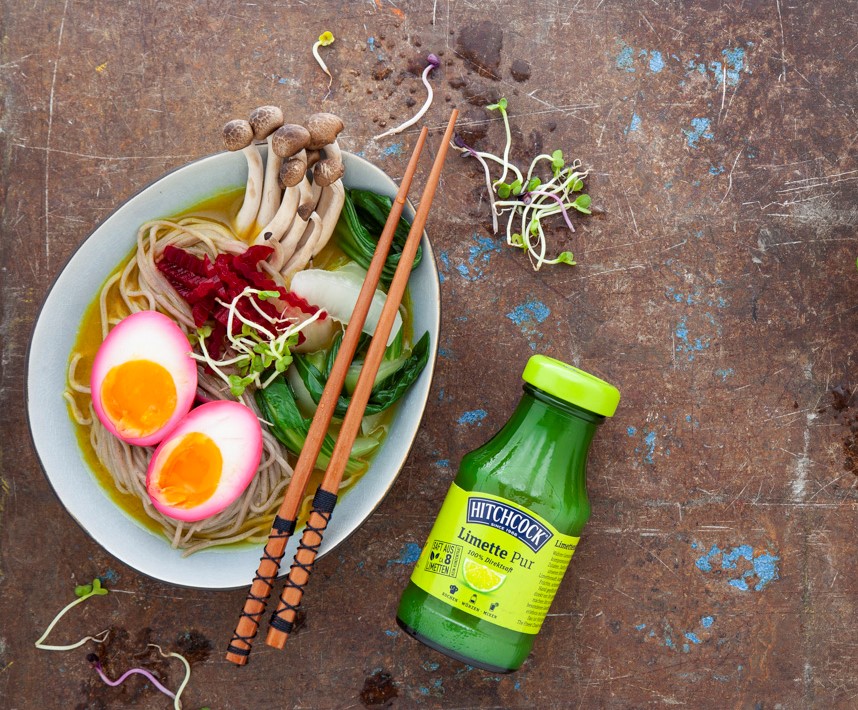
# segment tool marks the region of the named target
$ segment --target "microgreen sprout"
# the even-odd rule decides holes
[[[72,644],[60,646],[44,644],[45,640],[62,617],[75,606],[94,596],[105,596],[109,591],[103,587],[99,579],[95,578],[92,583],[75,587],[75,594],[77,598],[66,606],[56,615],[40,638],[35,643],[35,647],[41,650],[58,651],[64,651],[76,649],[89,641],[102,644],[106,639],[109,629],[94,636],[87,636]]]
[[[456,134],[453,139],[454,146],[459,149],[465,154],[469,155],[477,159],[483,167],[485,172],[486,182],[490,204],[490,210],[492,215],[493,233],[497,233],[498,227],[497,214],[494,205],[494,191],[492,186],[490,170],[488,165],[482,156],[471,148]]]
[[[484,168],[492,216],[493,233],[498,234],[498,216],[505,214],[507,218],[506,231],[506,244],[526,251],[535,270],[546,264],[575,264],[572,253],[565,250],[552,259],[546,257],[547,246],[543,219],[560,214],[570,231],[575,231],[570,215],[571,210],[590,215],[591,197],[581,192],[589,171],[581,169],[580,161],[567,162],[561,149],[538,155],[533,159],[525,173],[509,160],[511,134],[506,99],[502,98],[486,108],[499,111],[503,119],[506,137],[505,147],[502,156],[475,150],[456,137],[452,145],[463,154],[478,160]],[[551,177],[544,182],[535,172],[541,163],[547,163]],[[489,161],[502,166],[502,175],[492,183]],[[510,171],[515,177],[510,183],[505,182]]]
[[[330,89],[332,82],[332,75],[319,53],[319,47],[325,47],[331,45],[335,40],[334,35],[328,31],[324,31],[319,37],[317,41],[312,48],[312,52],[314,57],[324,73],[328,76],[329,80],[328,89]]]
[[[103,681],[106,684],[112,687],[116,687],[120,685],[129,677],[136,674],[142,675],[148,679],[156,689],[171,698],[175,699],[176,695],[159,682],[157,678],[148,670],[141,668],[132,668],[128,670],[115,680],[110,679],[104,671],[99,658],[96,654],[92,653],[87,655],[87,660]]]
[[[280,296],[276,291],[265,291],[247,287],[229,303],[216,301],[228,309],[226,331],[232,353],[219,360],[212,359],[205,342],[212,332],[208,325],[197,330],[194,339],[203,354],[191,353],[191,357],[208,365],[214,373],[224,381],[234,397],[240,397],[250,384],[264,390],[279,374],[286,370],[292,361],[291,348],[297,345],[299,332],[322,315],[323,311],[318,311],[300,323],[294,323],[291,317],[282,318],[269,316],[259,307],[253,295],[263,300]],[[258,314],[260,322],[248,319],[237,308],[242,298],[246,298]],[[273,371],[264,382],[260,375],[273,366]],[[241,324],[240,330],[234,334],[234,325],[237,318]],[[236,369],[238,374],[225,372],[224,368]]]
[[[181,661],[185,669],[185,675],[176,693],[174,693],[164,686],[149,670],[142,668],[132,668],[128,670],[115,680],[110,679],[104,671],[99,658],[96,654],[92,653],[87,656],[87,660],[103,681],[103,682],[112,687],[116,687],[122,684],[126,679],[135,674],[142,675],[149,680],[157,690],[173,699],[174,710],[182,710],[182,704],[180,698],[190,679],[191,671],[190,665],[185,657],[175,652],[165,653],[159,645],[150,643],[147,647],[156,648],[162,657],[168,658],[173,657]]]
[[[385,137],[397,134],[416,123],[428,110],[433,100],[433,90],[431,85],[428,80],[429,73],[434,69],[440,66],[440,59],[434,54],[427,55],[427,65],[422,74],[422,80],[427,92],[427,98],[423,105],[413,117],[405,122],[374,137],[374,141]]]

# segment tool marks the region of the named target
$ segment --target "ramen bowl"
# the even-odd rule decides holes
[[[181,167],[141,190],[110,215],[77,249],[54,282],[42,306],[32,334],[27,361],[27,411],[33,443],[45,473],[61,504],[94,541],[122,562],[150,577],[176,585],[212,589],[236,588],[251,583],[263,546],[244,543],[220,548],[205,549],[186,557],[161,534],[152,531],[123,510],[96,478],[85,459],[76,437],[76,428],[62,395],[67,383],[67,364],[85,311],[104,282],[134,248],[138,227],[148,220],[175,215],[219,193],[243,187],[247,173],[246,161],[240,153],[219,153]],[[389,432],[363,476],[341,496],[321,548],[322,555],[338,546],[368,518],[390,489],[403,466],[414,440],[427,402],[437,349],[440,318],[439,279],[430,242],[424,231],[422,239],[424,258],[409,280],[414,333],[430,332],[429,363],[399,403],[391,419]],[[394,197],[398,187],[383,171],[358,156],[344,152],[345,175],[343,180],[347,188],[361,188]],[[288,543],[282,573],[286,573],[301,533],[300,528]],[[403,213],[410,220],[414,215],[410,203]]]

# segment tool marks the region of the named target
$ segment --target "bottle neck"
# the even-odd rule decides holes
[[[482,473],[467,489],[475,487],[515,501],[541,515],[564,533],[578,535],[589,515],[586,487],[586,465],[589,446],[597,428],[604,418],[563,401],[529,385],[525,385],[522,397],[508,422],[489,442],[468,457]]]

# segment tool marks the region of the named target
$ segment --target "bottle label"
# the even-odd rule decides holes
[[[466,491],[453,483],[412,574],[411,581],[429,594],[460,610],[508,629],[536,635],[541,626],[580,538],[562,534],[544,519],[525,508],[503,498],[485,493]]]

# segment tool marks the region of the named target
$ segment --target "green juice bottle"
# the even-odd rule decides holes
[[[597,427],[616,410],[621,395],[615,387],[585,372],[545,356],[535,355],[529,359],[522,376],[525,383],[522,398],[508,422],[490,441],[465,456],[403,594],[397,613],[397,622],[409,635],[453,658],[492,672],[510,672],[518,669],[528,655],[590,515],[586,486],[586,466],[589,446]]]

